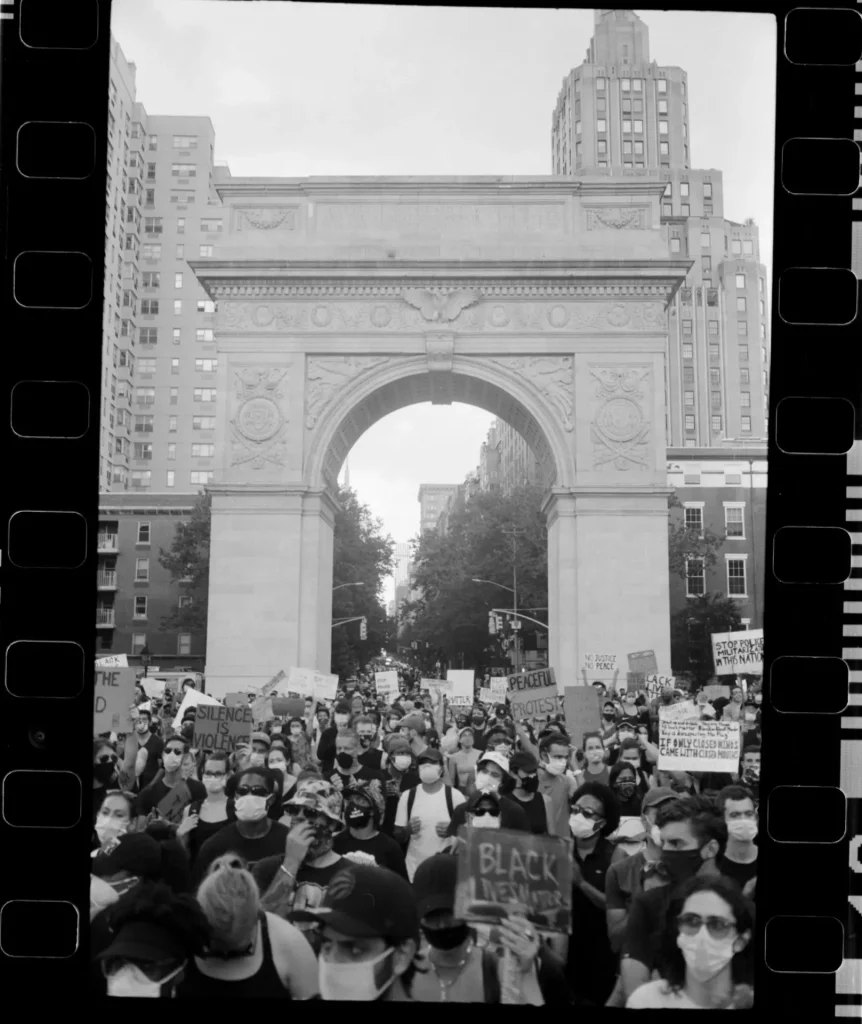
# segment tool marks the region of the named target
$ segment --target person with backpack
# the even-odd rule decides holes
[[[395,838],[406,846],[406,864],[408,876],[411,881],[420,863],[443,849],[455,808],[465,803],[465,797],[443,781],[443,756],[439,751],[429,747],[420,753],[417,759],[420,784],[401,793],[395,819]]]

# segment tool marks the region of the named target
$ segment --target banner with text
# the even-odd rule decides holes
[[[447,681],[451,683],[452,688],[450,692],[450,697],[468,698],[469,703],[473,703],[474,693],[475,674],[473,670],[459,670],[449,669],[447,673]]]
[[[132,731],[131,707],[135,698],[136,669],[132,668],[95,668],[94,718],[94,736],[104,733],[128,733]]]
[[[716,675],[748,673],[753,674],[763,674],[763,629],[712,634],[712,645]]]
[[[124,653],[97,658],[95,663],[97,668],[124,668],[128,667],[128,658]]]
[[[507,677],[507,695],[513,720],[544,718],[547,714],[556,714],[559,709],[559,701],[554,670],[549,668],[530,672],[514,674]]]
[[[315,672],[313,684],[312,695],[316,701],[335,701],[339,678],[337,674],[330,674]]]
[[[564,691],[564,708],[566,729],[574,746],[583,748],[583,737],[585,733],[600,731],[602,699],[596,689],[591,686],[578,686],[574,687],[566,687]]]
[[[258,691],[260,695],[265,697],[270,695],[286,677],[286,674],[283,670],[279,670],[271,679],[260,687]]]
[[[399,693],[398,673],[394,670],[374,673],[376,691],[379,696],[388,701],[392,701],[398,697]]]
[[[658,674],[653,673],[645,676],[645,685],[650,699],[660,696],[663,688],[674,688],[675,684],[675,677]]]
[[[664,722],[668,721],[689,720],[700,720],[702,715],[702,706],[690,701],[685,701],[667,706],[659,706],[659,727],[662,728]]]
[[[280,696],[286,696],[290,694],[304,697],[313,695],[315,670],[297,667],[291,667],[286,682],[282,681],[277,687],[277,691]]]
[[[658,770],[663,771],[695,771],[733,774],[739,770],[740,747],[740,728],[738,722],[721,720],[683,720],[666,720],[660,723]]]
[[[598,674],[613,675],[617,670],[617,654],[599,653],[585,653],[583,666],[588,675]]]
[[[199,704],[196,709],[194,728],[193,748],[218,752],[234,752],[240,742],[250,742],[253,723],[252,709],[247,704],[245,707]]]

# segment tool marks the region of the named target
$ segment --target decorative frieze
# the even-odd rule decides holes
[[[573,431],[573,358],[567,357],[510,357],[494,358],[492,361],[529,382],[538,389],[547,403],[552,408],[567,431]]]
[[[597,402],[590,424],[590,435],[593,448],[593,470],[643,471],[649,469],[651,424],[642,403],[648,403],[651,392],[651,367],[647,364],[615,364],[590,364],[590,373],[595,383],[594,392]]]
[[[308,358],[306,376],[306,428],[313,429],[323,412],[337,394],[356,378],[371,369],[389,361],[389,357],[364,356],[360,357],[337,356],[337,357]]]
[[[278,466],[284,466],[286,421],[281,408],[281,401],[284,396],[281,383],[288,370],[269,366],[238,367],[234,373],[234,415],[230,422],[232,445],[231,465],[251,464],[253,469],[262,469],[268,463]]]
[[[261,207],[236,207],[234,213],[236,230],[272,230],[279,229],[291,231],[296,230],[299,207],[295,206],[284,207],[274,206],[265,206]]]
[[[324,284],[308,282],[288,283],[273,283],[256,280],[237,282],[208,282],[207,287],[216,299],[255,300],[264,301],[275,298],[320,298],[401,297],[405,288],[424,290],[440,290],[440,280],[426,279],[402,283],[343,280]],[[494,282],[486,280],[465,278],[452,287],[469,291],[478,290],[484,300],[508,298],[560,299],[565,298],[612,299],[665,298],[671,290],[667,284],[651,282],[619,281],[604,283],[561,283],[523,279],[516,282]]]
[[[644,206],[588,206],[584,208],[586,230],[646,230],[648,226],[648,207]]]

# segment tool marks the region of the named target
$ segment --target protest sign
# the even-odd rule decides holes
[[[180,824],[185,807],[192,802],[192,795],[189,786],[183,781],[171,789],[157,806],[157,811],[162,818],[173,824]]]
[[[275,713],[273,707],[273,698],[261,696],[254,700],[251,706],[252,718],[254,725],[261,725],[269,721],[275,717]]]
[[[572,840],[545,835],[470,827],[459,830],[459,838],[463,839],[459,852],[454,915],[457,919],[494,924],[504,921],[510,912],[521,912],[542,934],[569,934],[572,928],[571,905],[571,876]]]
[[[222,706],[219,701],[212,697],[197,690],[187,690],[180,705],[172,725],[174,730],[179,730],[182,720],[183,715],[188,708],[192,707],[196,707],[201,704]]]
[[[662,689],[666,687],[674,688],[675,684],[675,677],[658,674],[653,673],[645,676],[645,685],[650,699],[657,697],[661,694]]]
[[[95,668],[94,718],[94,735],[111,732],[118,733],[128,733],[132,731],[132,721],[130,710],[135,698],[136,673],[134,668]]]
[[[452,687],[450,693],[450,697],[468,697],[471,703],[474,696],[474,674],[473,670],[456,670],[450,669],[447,673],[447,681],[450,682]]]
[[[224,700],[227,707],[245,707],[249,706],[246,694],[234,692],[232,693],[227,693]]]
[[[736,674],[740,673],[763,674],[763,629],[757,630],[741,631],[715,634],[711,635],[716,675]]]
[[[527,718],[535,718],[557,713],[559,706],[559,702],[554,670],[549,668],[507,676],[507,695],[513,720],[517,722]]]
[[[288,718],[304,718],[305,703],[303,698],[293,697],[284,697],[276,696],[270,699],[273,715]]]
[[[199,704],[196,709],[194,728],[193,748],[216,752],[234,752],[241,741],[249,742],[252,730],[253,718],[251,707],[228,707],[218,704]]]
[[[481,687],[479,693],[479,702],[485,704],[490,704],[494,703],[494,697],[491,688]]]
[[[740,747],[740,728],[738,722],[722,720],[684,720],[667,720],[660,722],[658,767],[660,771],[694,771],[733,774],[739,770]]]
[[[627,656],[630,672],[642,673],[646,675],[658,673],[658,668],[656,656],[654,650],[647,650],[630,653]]]
[[[338,675],[315,672],[312,693],[313,698],[318,702],[326,700],[331,701],[335,701],[339,679]]]
[[[704,687],[702,692],[705,696],[707,700],[712,701],[721,698],[730,699],[731,688],[729,685],[719,684],[711,684]]]
[[[591,686],[578,686],[574,687],[566,687],[564,691],[564,706],[566,729],[574,745],[583,747],[583,737],[585,733],[600,731],[602,699],[596,689]]]
[[[285,696],[291,694],[304,697],[313,695],[314,679],[316,674],[315,670],[296,667],[291,667],[286,683],[282,680],[276,687],[276,692]]]
[[[453,685],[452,681],[439,679],[426,679],[424,678],[420,680],[420,690],[428,690],[430,694],[435,691],[439,691],[448,694],[452,694]]]
[[[449,697],[449,705],[455,707],[470,707],[473,705],[474,701],[473,697],[460,695],[458,696]]]
[[[490,688],[493,700],[501,703],[505,702],[507,695],[507,681],[504,676],[503,678],[492,678],[490,682]]]
[[[398,672],[394,670],[374,673],[376,691],[379,696],[388,701],[394,700],[398,697],[399,693]]]
[[[97,668],[124,668],[128,667],[128,657],[124,654],[118,654],[97,658],[95,664]]]
[[[587,673],[591,675],[596,673],[611,674],[617,672],[617,655],[605,653],[584,653],[584,668]]]
[[[286,677],[286,673],[282,669],[268,681],[259,688],[258,693],[262,696],[269,696]]]
[[[667,721],[688,720],[700,720],[702,712],[702,706],[690,701],[684,701],[678,703],[659,707],[659,723],[661,728],[663,723]]]

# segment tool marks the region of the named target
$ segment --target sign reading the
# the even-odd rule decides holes
[[[507,676],[507,696],[511,706],[512,717],[516,722],[526,718],[535,718],[557,713],[559,706],[558,692],[553,668],[549,668]]]
[[[617,654],[588,653],[584,653],[584,669],[589,674],[601,673],[606,674],[614,674],[617,670]]]
[[[660,724],[658,769],[662,771],[695,771],[733,774],[739,770],[740,747],[740,728],[738,722],[721,720],[684,720],[663,720]]]
[[[713,658],[717,675],[746,673],[755,674],[763,674],[763,629],[754,630],[712,634]]]
[[[512,911],[524,914],[535,928],[543,934],[570,934],[572,927],[571,902],[571,876],[572,840],[544,835],[468,827],[458,831],[462,840],[459,856],[454,916],[459,919],[499,925]]]
[[[575,687],[566,687],[564,691],[564,706],[566,726],[567,731],[574,745],[583,747],[583,738],[585,733],[600,731],[602,702],[599,694],[593,686],[577,686]]]
[[[240,742],[250,742],[253,722],[253,715],[250,707],[228,707],[220,705],[199,704],[196,709],[194,729],[193,747],[200,750],[209,750],[215,752],[234,752]]]
[[[94,720],[94,735],[111,732],[118,733],[128,733],[132,731],[132,721],[130,710],[135,698],[136,672],[134,668],[95,668]]]

